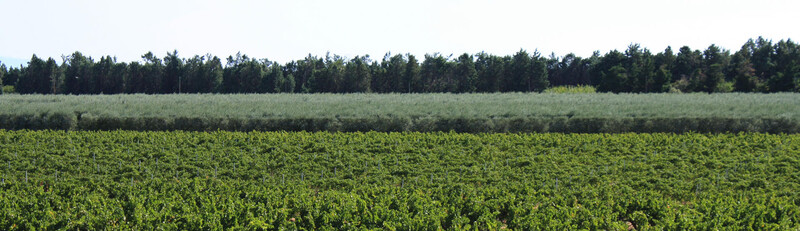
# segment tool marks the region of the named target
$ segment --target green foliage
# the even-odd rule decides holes
[[[344,75],[343,92],[370,92],[371,78],[371,74],[369,68],[367,64],[367,57],[359,57],[357,56],[351,60],[347,64],[345,68]]]
[[[2,175],[0,186],[0,227],[11,230],[46,229],[170,229],[363,230],[367,229],[426,230],[539,230],[543,229],[574,230],[645,229],[664,230],[737,228],[790,230],[800,228],[800,207],[796,202],[800,136],[747,133],[710,135],[698,134],[519,134],[263,132],[130,132],[0,131],[0,159]]]
[[[14,86],[12,85],[4,85],[6,86],[2,86],[2,92],[5,94],[15,94],[17,93]]]
[[[3,84],[3,81],[5,77],[6,72],[7,72],[5,64],[2,64],[2,62],[0,62],[0,94],[3,94],[4,92],[2,88],[6,85]]]
[[[587,86],[580,85],[576,86],[560,86],[549,88],[543,93],[573,93],[571,94],[580,93],[596,93],[596,89],[592,86]]]
[[[617,93],[627,91],[629,86],[625,83],[630,81],[627,71],[622,65],[616,65],[610,69],[606,72],[601,73],[602,83],[598,87],[599,90],[605,92],[612,92]]]
[[[597,51],[586,59],[570,53],[560,58],[553,54],[545,58],[537,51],[530,53],[523,49],[512,55],[498,56],[485,53],[454,55],[426,54],[424,60],[418,60],[412,55],[388,54],[381,60],[371,60],[368,55],[360,56],[351,59],[333,54],[326,54],[324,58],[310,55],[301,60],[291,61],[282,65],[265,59],[256,59],[240,53],[228,57],[226,66],[222,66],[220,59],[210,55],[181,58],[176,51],[168,52],[165,58],[157,58],[151,51],[142,56],[144,62],[118,62],[110,56],[101,57],[98,62],[77,52],[65,57],[60,67],[53,59],[44,60],[34,56],[26,67],[11,67],[0,79],[6,85],[15,85],[20,92],[44,94],[191,93],[267,93],[289,92],[308,93],[404,93],[441,92],[454,93],[485,92],[542,92],[551,86],[569,86],[580,85],[595,86],[599,92],[623,92],[646,93],[671,92],[728,92],[727,82],[733,83],[733,90],[743,92],[790,92],[800,88],[800,45],[791,40],[772,41],[760,37],[748,41],[736,53],[712,45],[701,51],[684,46],[675,54],[670,46],[656,54],[638,44],[632,44],[623,52],[614,50],[602,55]]]
[[[779,133],[797,133],[800,129],[800,96],[791,93],[771,94],[565,94],[506,93],[502,94],[258,94],[223,95],[196,94],[166,95],[60,96],[46,95],[4,95],[0,97],[0,128],[9,129],[130,130],[175,130],[212,131],[217,130],[248,131],[257,130],[322,131],[440,131],[479,132],[732,132],[744,131]],[[55,124],[45,118],[54,113],[67,116],[77,123]]]
[[[56,79],[57,73],[57,65],[52,58],[48,58],[46,61],[39,58],[35,55],[33,55],[24,73],[16,84],[16,90],[23,94],[37,94],[56,93],[56,85],[58,80]]]
[[[457,82],[459,82],[457,92],[462,93],[476,92],[477,73],[475,67],[473,56],[465,53],[458,57],[455,68],[454,73]]]

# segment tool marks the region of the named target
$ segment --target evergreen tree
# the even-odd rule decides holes
[[[698,51],[692,51],[688,46],[684,46],[679,49],[678,55],[676,56],[674,68],[672,71],[673,76],[679,78],[688,78],[694,74],[696,70],[702,67],[701,53]]]
[[[527,91],[542,92],[548,88],[549,86],[548,74],[546,64],[546,60],[540,56],[538,52],[534,52],[534,54],[531,58],[531,63],[530,67],[531,69],[528,73],[528,87]]]
[[[414,55],[407,54],[408,61],[406,65],[405,76],[405,82],[408,87],[408,93],[415,92],[422,92],[423,88],[420,73],[421,70],[418,62]]]
[[[308,93],[313,92],[310,81],[315,80],[314,75],[319,73],[319,69],[320,70],[324,68],[324,63],[322,59],[316,57],[309,54],[304,60],[300,60],[296,62],[293,68],[295,68],[292,74],[295,80],[295,92]]]
[[[166,57],[164,57],[164,69],[162,81],[162,93],[182,93],[182,88],[181,83],[184,76],[184,66],[183,61],[178,55],[176,50],[171,53],[168,52]]]
[[[131,62],[128,66],[124,79],[125,83],[125,93],[131,94],[136,93],[146,93],[146,86],[144,82],[145,79],[143,66],[137,62]]]
[[[596,85],[597,91],[604,92],[620,92],[622,87],[620,81],[628,81],[626,71],[623,65],[626,60],[626,56],[622,53],[616,50],[612,50],[598,60],[591,71],[593,77],[591,82]],[[615,70],[611,69],[616,67],[620,67]]]
[[[391,89],[390,77],[387,69],[390,64],[389,62],[391,53],[386,53],[383,58],[382,62],[373,61],[369,66],[370,70],[370,74],[372,78],[370,82],[371,82],[371,89],[376,92],[383,93],[389,92]]]
[[[0,94],[4,94],[4,90],[3,88],[4,84],[3,83],[3,79],[5,78],[6,68],[5,64],[2,64],[0,61]]]
[[[455,92],[464,93],[476,92],[477,77],[477,73],[473,59],[473,56],[465,53],[457,58],[456,62],[456,66],[454,70],[454,74],[455,78],[458,83],[458,88]]]
[[[16,87],[18,93],[25,94],[43,94],[52,93],[51,84],[51,78],[54,71],[55,73],[55,61],[51,58],[46,61],[39,58],[35,55],[33,55],[27,67],[24,75],[18,80]]]
[[[315,76],[315,81],[311,82],[315,85],[312,86],[313,92],[326,92],[335,93],[340,92],[348,86],[342,86],[345,78],[344,76],[345,72],[345,61],[343,57],[336,55],[332,57],[330,55],[326,55],[324,66],[324,68],[318,72]]]
[[[601,72],[602,80],[598,86],[598,91],[605,92],[610,92],[619,93],[625,88],[624,83],[629,81],[627,71],[622,65],[618,65],[612,67],[606,71]]]
[[[152,52],[148,52],[142,56],[145,62],[142,68],[143,69],[144,83],[144,93],[151,94],[163,93],[161,85],[162,85],[162,78],[164,67],[161,59],[157,58]]]
[[[626,57],[625,67],[627,71],[628,78],[628,82],[619,83],[621,88],[617,90],[621,92],[649,92],[653,91],[655,68],[654,59],[649,50],[641,48],[639,44],[631,44],[625,53]]]
[[[771,40],[767,40],[761,37],[759,37],[755,42],[749,41],[753,44],[746,44],[751,51],[751,63],[752,63],[757,75],[761,80],[766,81],[770,79],[774,75],[775,63],[773,58],[775,51]],[[771,88],[770,91],[774,91]]]
[[[671,47],[668,46],[664,51],[659,53],[655,55],[654,60],[654,64],[655,66],[661,68],[662,66],[667,69],[666,70],[670,71],[673,69],[676,58],[676,57]]]
[[[353,92],[370,92],[371,80],[372,79],[371,74],[370,68],[367,64],[369,60],[368,56],[363,56],[361,57],[357,56],[352,59],[346,64],[345,77],[345,81],[344,85],[347,86],[344,92],[352,93]]]
[[[112,66],[110,82],[109,83],[109,87],[105,93],[108,94],[119,94],[124,93],[125,88],[125,84],[124,77],[127,71],[128,64],[123,62],[115,62],[113,66]]]
[[[800,82],[800,46],[790,40],[782,40],[774,45],[774,51],[773,58],[774,62],[773,75],[769,80],[769,87],[771,91],[775,92],[779,91],[783,92],[788,91],[794,91],[800,87],[796,85]]]
[[[529,90],[529,83],[532,69],[531,66],[532,63],[530,55],[526,51],[521,49],[513,57],[506,70],[507,70],[506,80],[503,91],[510,92],[508,91],[519,92],[525,92]]]
[[[433,55],[426,54],[423,62],[420,67],[420,72],[421,80],[423,84],[423,88],[422,92],[453,92],[458,88],[452,78],[452,74],[450,71],[450,63],[447,58],[444,57],[438,53],[434,53]]]
[[[744,50],[740,50],[740,52],[735,53],[732,60],[732,64],[734,67],[734,90],[740,92],[751,92],[760,91],[760,88],[763,88],[761,81],[755,76],[755,70],[750,62],[750,60],[747,56],[746,52],[741,52]]]
[[[3,83],[6,85],[12,86],[16,86],[20,77],[24,75],[24,69],[21,65],[19,68],[11,67],[9,67],[4,77]]]
[[[272,62],[274,63],[269,64],[267,74],[263,80],[261,88],[262,92],[271,93],[279,93],[283,90],[282,86],[284,81],[283,71],[281,66],[276,62]]]
[[[505,64],[504,59],[501,57],[490,55],[482,52],[477,55],[477,61],[475,63],[478,81],[476,89],[479,92],[499,92],[501,84],[503,80],[503,76]]]
[[[408,84],[405,81],[409,81],[406,76],[406,67],[408,62],[403,55],[398,54],[393,56],[387,60],[384,60],[385,65],[386,77],[387,81],[386,84],[386,88],[384,92],[406,92]],[[373,89],[377,92],[377,90]]]
[[[206,56],[206,61],[203,66],[203,76],[202,83],[197,85],[198,87],[198,92],[219,93],[222,89],[223,73],[223,69],[221,61],[219,57],[208,54]]]
[[[672,77],[672,74],[669,69],[667,64],[662,64],[656,71],[655,76],[651,90],[651,92],[668,92],[670,89],[670,85]]]
[[[705,73],[705,78],[700,81],[703,81],[702,86],[700,90],[710,93],[715,92],[724,92],[725,90],[719,87],[724,81],[724,75],[721,64],[713,64],[708,67]]]

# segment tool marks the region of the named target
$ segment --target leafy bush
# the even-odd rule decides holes
[[[547,93],[570,93],[574,94],[579,93],[596,93],[596,91],[595,87],[587,85],[579,85],[575,86],[558,86],[546,89],[544,92]]]
[[[5,94],[15,94],[17,93],[14,86],[12,85],[4,85],[6,86],[2,86],[2,93]]]

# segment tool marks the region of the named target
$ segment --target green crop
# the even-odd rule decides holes
[[[506,94],[263,94],[239,95],[101,95],[97,96],[13,95],[0,95],[0,129],[127,130],[254,131],[433,131],[480,132],[567,132],[590,133],[651,132],[739,132],[800,133],[800,95],[791,93],[771,94],[561,94],[510,93]]]
[[[624,229],[631,227],[641,230],[774,229],[787,230],[800,228],[800,168],[800,135],[744,133],[736,134],[524,134],[261,132],[164,132],[0,131],[0,168],[3,180],[0,184],[0,229],[10,230],[91,229],[167,229],[364,230],[451,230]]]

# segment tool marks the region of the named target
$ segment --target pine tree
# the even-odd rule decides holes
[[[455,78],[458,83],[458,88],[456,92],[463,93],[470,93],[476,91],[477,77],[477,72],[475,68],[475,64],[471,55],[464,53],[456,59],[456,66],[454,72]]]

